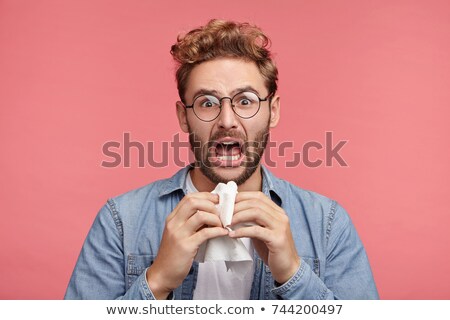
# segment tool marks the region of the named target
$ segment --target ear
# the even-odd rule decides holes
[[[189,132],[188,128],[187,119],[186,109],[181,101],[177,101],[176,104],[176,110],[179,123],[180,127],[183,132],[187,133]]]
[[[280,98],[278,95],[274,95],[272,99],[271,98],[270,115],[271,115],[270,122],[269,124],[270,128],[275,128],[277,125],[279,121],[280,117]]]

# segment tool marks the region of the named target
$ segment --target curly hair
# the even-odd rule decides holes
[[[269,38],[264,34],[260,28],[251,25],[247,23],[241,23],[212,19],[205,26],[192,30],[186,34],[178,36],[176,44],[172,45],[170,52],[178,65],[176,76],[178,91],[181,100],[184,101],[184,97],[187,81],[190,73],[196,65],[206,61],[221,57],[232,57],[254,62],[262,75],[269,93],[275,93],[277,89],[278,71],[271,54],[269,50],[270,44]]]

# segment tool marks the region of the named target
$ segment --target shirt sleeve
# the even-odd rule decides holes
[[[64,299],[102,299],[106,300],[115,299],[127,299],[131,300],[138,299],[155,299],[146,281],[146,270],[138,277],[130,287],[126,291],[126,281],[123,242],[123,236],[120,218],[114,215],[107,203],[99,212],[90,230],[82,248],[72,275]]]
[[[346,211],[337,204],[331,208],[329,219],[329,228],[327,228],[327,251],[325,273],[323,280],[316,275],[308,264],[302,261],[300,266],[296,273],[285,283],[272,289],[273,294],[282,299],[303,299],[312,300],[335,299],[377,299],[379,298],[368,259],[362,243]]]

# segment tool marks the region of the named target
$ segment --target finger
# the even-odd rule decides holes
[[[185,224],[187,220],[199,210],[212,213],[218,216],[219,213],[214,203],[207,199],[191,198],[187,198],[184,202],[182,206],[177,210],[177,212],[169,221],[179,226]]]
[[[250,223],[254,222],[258,225],[272,229],[274,229],[277,221],[276,217],[271,214],[266,212],[264,208],[258,207],[252,207],[239,211],[234,214],[230,225],[234,226],[243,223]]]
[[[185,203],[178,211],[177,215],[173,219],[179,219],[184,222],[187,220],[198,211],[204,211],[219,216],[219,212],[214,203],[209,200],[205,199],[192,198],[185,201]]]
[[[180,232],[190,236],[200,229],[200,228],[204,226],[215,227],[223,227],[219,217],[217,215],[204,211],[198,210],[195,214],[190,217],[184,225],[180,228]]]
[[[198,247],[207,240],[227,235],[230,232],[226,229],[221,227],[211,227],[209,228],[204,228],[193,234],[189,239],[189,240],[193,242],[194,245]]]
[[[218,204],[219,202],[219,198],[217,194],[213,194],[208,192],[198,192],[194,193],[191,193],[182,198],[181,200],[174,209],[171,214],[170,213],[166,220],[169,221],[173,219],[178,213],[179,210],[185,206],[185,205],[195,201],[196,199],[201,200],[201,199],[209,201],[213,203],[214,204]],[[193,211],[195,212],[197,209]]]
[[[254,209],[259,210],[261,214],[265,215],[269,215],[276,219],[277,215],[281,214],[273,208],[273,207],[268,204],[264,202],[260,202],[259,200],[255,199],[248,199],[250,200],[245,200],[235,204],[234,209],[234,214],[235,215],[240,212],[245,210]]]
[[[264,203],[271,207],[275,210],[279,210],[281,208],[273,202],[268,196],[261,192],[239,192],[236,196],[235,204],[236,202],[236,204],[242,202],[242,201],[253,200],[260,204]]]
[[[251,227],[246,227],[231,231],[227,234],[232,238],[239,238],[246,237],[263,241],[264,243],[268,243],[272,241],[273,231],[272,233],[269,229],[259,226],[249,226]]]
[[[236,202],[240,202],[240,201],[258,198],[260,198],[262,199],[263,197],[268,198],[265,194],[259,191],[244,191],[242,192],[238,192],[236,196]]]

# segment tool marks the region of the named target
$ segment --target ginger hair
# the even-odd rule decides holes
[[[176,80],[180,99],[184,101],[187,83],[190,73],[194,67],[203,62],[217,58],[224,57],[238,58],[254,62],[265,80],[265,84],[269,93],[275,93],[277,89],[278,71],[271,54],[269,50],[270,44],[270,39],[264,34],[260,28],[246,23],[241,23],[214,19],[209,21],[206,25],[192,30],[186,34],[178,36],[176,44],[172,45],[170,52],[177,63]]]

